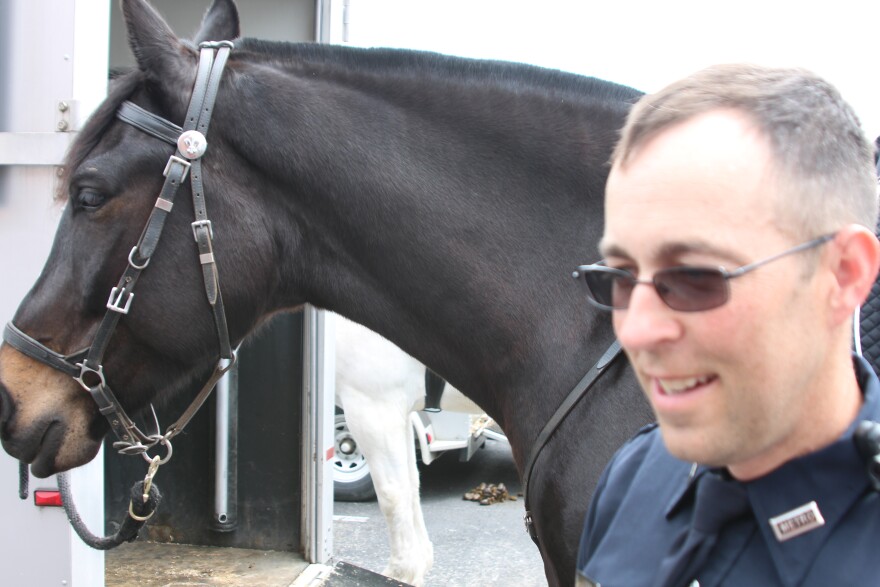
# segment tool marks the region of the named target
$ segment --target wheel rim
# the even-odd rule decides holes
[[[335,419],[334,432],[335,440],[333,466],[334,480],[349,483],[357,481],[369,475],[369,469],[364,456],[348,428],[344,414],[336,414]]]

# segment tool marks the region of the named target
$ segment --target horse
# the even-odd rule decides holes
[[[572,585],[579,535],[592,490],[612,453],[653,416],[626,361],[615,360],[549,436],[541,430],[614,339],[609,317],[590,307],[571,270],[594,257],[603,226],[603,193],[609,155],[638,90],[601,80],[513,63],[455,58],[432,53],[239,39],[238,15],[232,0],[214,0],[192,42],[180,40],[146,0],[121,1],[137,69],[113,80],[108,95],[73,142],[59,183],[66,203],[46,265],[6,329],[0,353],[0,439],[5,450],[42,477],[89,462],[112,429],[122,451],[137,452],[169,441],[185,425],[205,393],[162,435],[140,433],[127,415],[207,380],[206,390],[226,368],[238,343],[271,315],[310,304],[339,313],[385,336],[476,402],[506,432],[519,472],[529,477],[533,529],[550,585]],[[544,449],[528,459],[539,436]]]

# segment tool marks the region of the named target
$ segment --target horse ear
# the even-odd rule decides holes
[[[182,44],[158,12],[144,0],[121,0],[122,9],[127,30],[129,43],[139,68],[143,71],[160,79],[175,78],[185,52]]]
[[[238,12],[234,0],[215,0],[203,17],[200,29],[193,40],[197,43],[209,41],[231,40],[240,37],[240,28]]]

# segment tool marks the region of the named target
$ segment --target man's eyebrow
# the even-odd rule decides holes
[[[599,253],[603,259],[610,257],[625,258],[630,258],[630,255],[626,252],[624,248],[612,243],[607,242],[603,237],[599,244]]]
[[[749,262],[739,254],[726,248],[701,240],[692,240],[690,241],[680,241],[665,243],[652,254],[652,260],[663,263],[671,263],[688,254],[695,254],[706,255],[729,261],[734,264],[742,264]],[[603,239],[600,243],[599,250],[603,258],[615,257],[625,259],[633,259],[632,255],[623,247],[613,242],[608,242]]]

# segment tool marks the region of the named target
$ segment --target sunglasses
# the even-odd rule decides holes
[[[751,263],[730,271],[720,267],[688,266],[670,267],[657,271],[650,280],[639,280],[628,271],[606,266],[600,263],[579,266],[572,276],[576,279],[583,276],[590,302],[601,309],[610,310],[622,310],[628,307],[635,286],[639,284],[652,285],[660,298],[667,306],[676,311],[693,312],[714,309],[726,303],[730,296],[729,281],[780,258],[817,247],[833,239],[837,233],[821,236],[759,261]]]

